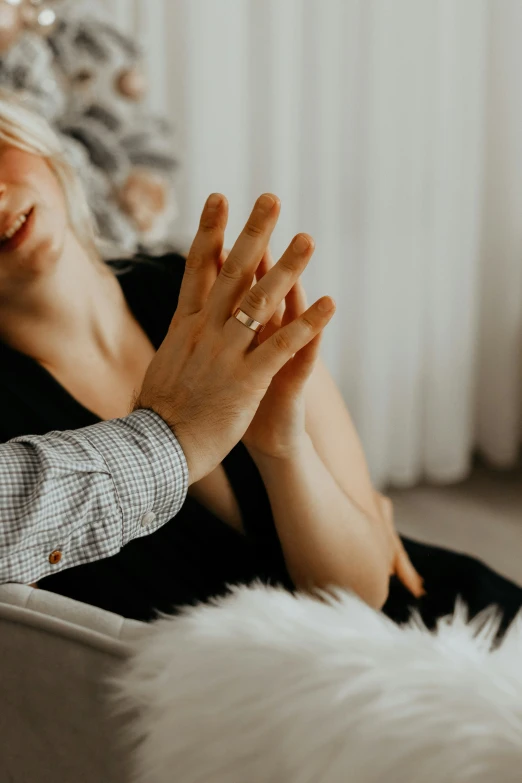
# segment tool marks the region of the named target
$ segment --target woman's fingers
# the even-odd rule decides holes
[[[221,269],[225,262],[231,250],[223,248],[221,252],[219,259],[218,268],[218,272],[222,270]]]
[[[270,247],[267,248],[258,266],[254,280],[254,283],[259,282],[270,270],[275,265]],[[267,330],[271,333],[281,326],[285,311],[285,302],[283,299],[276,309],[266,329],[264,330],[262,340],[266,339],[268,337]]]
[[[215,282],[218,274],[228,216],[228,202],[222,194],[214,193],[208,199],[202,212],[198,231],[188,254],[185,267],[185,272],[179,294],[178,311],[186,316],[200,311],[204,305]]]
[[[257,378],[262,382],[266,382],[267,377],[271,379],[284,365],[293,356],[318,335],[325,327],[335,312],[335,302],[327,295],[316,302],[296,320],[280,329],[261,345],[256,347],[247,358],[247,363],[251,372],[253,381]]]
[[[406,588],[417,598],[422,597],[426,593],[423,580],[413,565],[399,537],[397,535],[397,551],[395,563],[395,574]]]
[[[209,308],[219,323],[224,324],[232,314],[236,307],[238,302],[249,289],[260,261],[264,254],[279,215],[280,207],[279,199],[275,195],[266,193],[262,195],[257,201],[243,230],[231,250],[216,280],[209,297]]]
[[[300,278],[298,279],[288,293],[285,300],[285,309],[281,324],[285,325],[296,319],[298,317],[307,309],[307,301],[304,287]]]
[[[271,252],[270,247],[267,247],[259,264],[256,270],[255,277],[256,282],[262,279],[266,274],[274,265],[273,257]]]
[[[240,309],[250,317],[264,324],[268,323],[281,303],[304,270],[313,253],[314,246],[312,238],[305,234],[299,234],[294,239],[277,264],[268,271],[245,295],[239,304]],[[252,341],[252,334],[245,333],[245,327],[234,318],[230,318],[226,326],[232,336],[233,332],[248,346]]]
[[[392,564],[392,569],[391,573],[397,576],[401,582],[414,596],[418,598],[425,594],[423,579],[418,573],[414,567],[395,528],[394,520],[393,503],[388,497],[376,492],[375,497],[376,502],[381,518],[387,527],[393,539],[393,544],[395,552]]]
[[[309,342],[309,343],[299,350],[289,362],[280,371],[286,375],[287,367],[289,376],[291,376],[293,384],[296,384],[298,388],[302,388],[310,376],[318,359],[322,337],[322,331]]]

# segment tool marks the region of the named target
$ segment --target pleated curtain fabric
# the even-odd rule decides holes
[[[324,354],[357,423],[377,484],[411,485],[422,478],[445,483],[465,477],[476,446],[496,464],[508,465],[517,458],[521,430],[522,268],[522,5],[514,0],[236,0],[104,0],[121,28],[136,35],[145,46],[152,108],[169,113],[176,128],[176,150],[181,158],[179,235],[184,242],[193,235],[205,196],[218,189],[230,200],[229,245],[234,241],[257,194],[270,189],[282,198],[282,215],[272,243],[277,256],[296,232],[304,229],[315,237],[317,248],[306,278],[310,299],[330,292],[339,309],[325,336]]]

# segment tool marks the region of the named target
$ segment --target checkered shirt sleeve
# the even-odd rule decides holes
[[[30,583],[65,568],[114,555],[130,540],[150,533],[165,523],[179,511],[185,499],[188,486],[187,464],[179,443],[163,420],[151,411],[139,410],[122,419],[117,419],[74,431],[55,432],[42,436],[23,436],[0,446],[0,583],[11,582]]]

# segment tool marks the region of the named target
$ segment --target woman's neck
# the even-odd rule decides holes
[[[62,254],[51,270],[39,275],[21,290],[10,295],[6,301],[0,301],[0,339],[12,347],[48,365],[59,365],[65,356],[79,349],[97,353],[112,358],[117,355],[122,334],[126,305],[120,286],[112,273],[100,263],[92,260],[73,235],[65,240]]]

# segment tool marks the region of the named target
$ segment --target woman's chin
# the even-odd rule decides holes
[[[32,285],[48,276],[52,275],[56,268],[61,254],[59,250],[50,242],[44,242],[32,247],[25,247],[23,253],[12,254],[10,258],[0,258],[0,278],[8,284],[10,278],[15,285]]]

